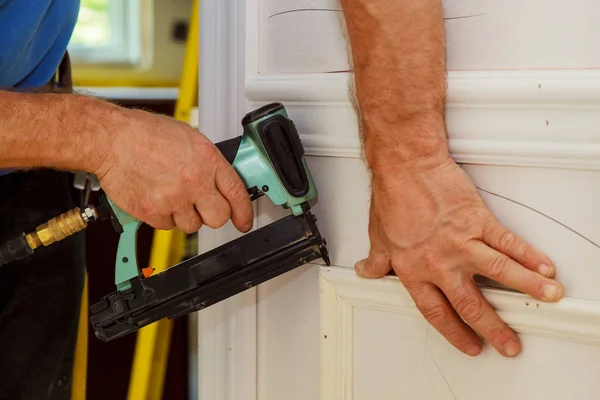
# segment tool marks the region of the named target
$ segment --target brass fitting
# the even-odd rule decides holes
[[[88,207],[83,213],[79,208],[75,208],[65,213],[60,215],[37,227],[35,232],[26,235],[26,240],[31,249],[33,250],[43,245],[48,246],[54,243],[62,240],[86,228],[89,221],[95,219],[90,217],[95,214],[95,209]]]

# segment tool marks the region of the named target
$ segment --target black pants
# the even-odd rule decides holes
[[[0,400],[36,400],[41,399],[66,400],[71,398],[71,380],[76,341],[80,303],[84,280],[84,238],[81,232],[49,247],[37,249],[29,258],[0,267]],[[4,241],[24,231],[29,233],[38,225],[74,207],[79,206],[79,193],[73,188],[71,173],[43,170],[16,173],[0,176],[0,240]]]

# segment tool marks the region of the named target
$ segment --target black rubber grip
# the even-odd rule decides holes
[[[258,124],[257,128],[262,142],[266,149],[270,159],[274,166],[278,175],[288,192],[292,195],[299,198],[307,194],[310,187],[309,186],[309,180],[303,162],[304,149],[296,128],[293,122],[280,114],[276,114],[270,118],[264,120]]]
[[[239,148],[240,144],[241,144],[242,136],[239,136],[234,138],[217,143],[216,142],[216,146],[227,160],[231,164],[233,164]]]
[[[260,108],[246,114],[242,120],[242,126],[245,127],[250,124],[260,119],[265,117],[276,113],[284,108],[283,104],[277,102],[275,103],[271,103],[261,107]]]

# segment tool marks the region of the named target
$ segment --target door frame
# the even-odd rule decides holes
[[[246,60],[245,44],[246,30],[246,0],[200,0],[199,9],[200,16],[199,87],[199,130],[215,143],[241,134],[240,120],[249,109],[245,98]],[[197,313],[198,326],[197,353],[197,400],[230,400],[234,399],[255,400],[257,391],[256,345],[257,341],[257,289],[252,288]],[[218,230],[199,230],[199,253],[203,253],[222,243],[228,242],[240,234],[229,224]],[[255,204],[255,228],[257,223],[256,208]]]

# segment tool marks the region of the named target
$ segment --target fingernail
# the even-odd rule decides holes
[[[554,285],[550,284],[546,284],[545,286],[544,284],[542,291],[545,298],[545,299],[549,300],[553,300],[556,296],[558,291],[558,288]]]
[[[474,343],[470,343],[465,350],[466,354],[473,357],[478,355],[481,351],[481,346],[478,344]]]
[[[547,277],[551,277],[553,275],[554,271],[555,270],[551,267],[545,264],[541,264],[538,269],[538,272],[543,275]]]
[[[364,270],[365,260],[362,260],[357,263],[356,262],[355,268],[357,272],[363,272]]]
[[[519,350],[519,346],[516,342],[511,340],[504,345],[504,352],[507,357],[514,357],[518,354]]]

